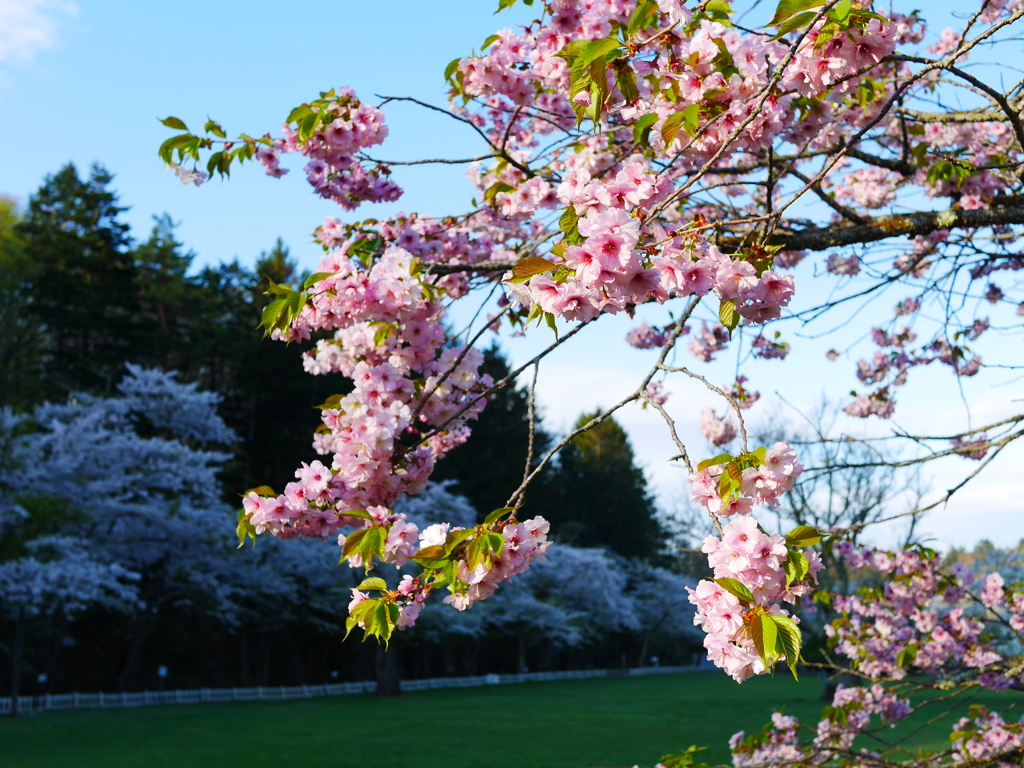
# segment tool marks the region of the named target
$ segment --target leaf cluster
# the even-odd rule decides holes
[[[273,147],[273,141],[268,134],[261,137],[254,137],[242,134],[236,139],[227,141],[227,136],[220,124],[213,120],[207,120],[204,126],[204,136],[199,136],[192,133],[181,119],[171,116],[159,121],[164,125],[170,128],[184,132],[171,137],[163,142],[157,152],[166,164],[180,163],[190,160],[197,164],[201,162],[201,150],[213,149],[215,143],[220,143],[223,148],[209,155],[206,165],[207,173],[211,176],[216,172],[222,177],[229,176],[232,162],[236,161],[240,164],[253,159],[258,145]]]

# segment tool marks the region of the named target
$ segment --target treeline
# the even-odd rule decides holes
[[[269,341],[257,330],[267,279],[294,286],[303,278],[280,239],[249,268],[236,260],[194,270],[195,255],[177,240],[170,215],[158,216],[148,237],[135,239],[125,223],[111,175],[96,165],[84,176],[71,164],[48,178],[20,211],[9,198],[0,201],[0,408],[27,415],[43,403],[64,403],[73,393],[113,397],[129,363],[176,373],[177,380],[219,394],[218,415],[236,435],[211,494],[210,515],[228,516],[243,491],[257,485],[285,486],[300,462],[315,458],[310,439],[320,419],[315,406],[347,386],[343,376],[310,376],[302,369],[299,346]],[[154,684],[155,669],[171,658],[177,685],[230,685],[322,682],[334,672],[346,680],[374,677],[375,653],[355,642],[340,643],[344,616],[307,615],[295,604],[277,614],[265,606],[241,624],[226,624],[196,611],[194,603],[165,601],[140,636],[137,618],[90,608],[77,618],[74,633],[65,622],[41,621],[33,630],[50,645],[75,641],[58,681],[47,683],[49,689],[132,689]],[[664,547],[665,533],[623,428],[611,419],[572,443],[527,493],[529,512],[552,520],[555,540],[579,548],[605,548],[614,563],[643,563],[672,568],[676,560]],[[522,661],[535,668],[623,665],[660,652],[647,635],[622,626],[570,646],[532,643],[521,634],[482,643],[480,630],[406,643],[405,674],[426,675],[511,670]],[[529,436],[525,391],[510,387],[496,394],[467,441],[440,463],[434,479],[444,480],[481,515],[503,504],[522,479]],[[498,380],[509,370],[499,348],[487,350],[485,368]],[[554,439],[540,423],[534,438],[534,456],[542,455]],[[8,609],[1,653],[12,654],[13,619]],[[660,653],[687,657],[688,640],[662,647]],[[45,653],[25,657],[30,669],[43,669]],[[143,436],[160,432],[142,420],[133,427]],[[340,569],[337,587],[348,588],[348,569]]]

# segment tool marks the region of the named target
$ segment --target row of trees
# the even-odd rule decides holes
[[[373,676],[364,646],[340,643],[347,604],[362,572],[337,567],[335,553],[314,541],[270,541],[238,550],[233,547],[235,510],[209,493],[218,467],[230,455],[215,450],[236,438],[216,413],[219,398],[160,371],[132,366],[112,398],[77,394],[64,405],[44,404],[27,416],[4,411],[0,481],[0,530],[3,542],[0,591],[17,639],[12,654],[14,684],[24,657],[33,671],[46,673],[51,688],[132,688],[155,685],[157,665],[170,665],[176,685],[217,685],[325,680],[338,671],[348,678]],[[451,623],[428,614],[403,642],[409,674],[431,675],[603,663],[623,655],[630,664],[643,664],[651,650],[681,658],[696,639],[684,588],[694,581],[639,559],[628,559],[604,549],[557,544],[547,560],[493,599]],[[404,502],[402,510],[423,528],[442,519],[471,527],[480,516],[466,498],[452,493],[447,480]],[[490,659],[479,652],[483,636],[516,649]],[[652,587],[670,588],[676,600],[664,604]],[[626,631],[637,633],[634,642],[623,642]]]
[[[0,389],[4,471],[0,479],[3,642],[11,669],[46,675],[46,690],[130,689],[157,685],[157,667],[170,666],[172,685],[271,684],[373,676],[374,649],[340,641],[353,578],[330,549],[304,542],[267,541],[254,550],[232,551],[239,493],[258,483],[284,487],[299,462],[315,459],[311,444],[318,404],[349,385],[339,376],[310,378],[303,372],[298,349],[264,341],[256,329],[268,281],[296,285],[304,278],[280,241],[249,270],[237,261],[193,269],[194,255],[177,240],[171,216],[158,217],[146,240],[133,241],[108,172],[95,165],[85,178],[70,164],[46,180],[20,212],[9,198],[0,200],[0,286],[5,333],[0,342]],[[651,656],[688,658],[695,639],[679,627],[692,625],[692,610],[682,604],[655,608],[640,587],[677,578],[679,559],[661,549],[662,523],[622,427],[611,420],[578,440],[544,476],[530,503],[561,527],[548,565],[452,625],[426,617],[392,657],[403,656],[406,675],[452,674],[523,667],[642,664]],[[521,479],[523,466],[507,456],[525,456],[531,432],[523,388],[498,391],[468,442],[450,454],[411,516],[429,520],[429,506],[454,511],[468,521],[506,502],[501,492]],[[573,592],[573,575],[586,571],[614,586],[600,606]],[[510,371],[498,348],[486,352],[484,368],[498,380]],[[612,535],[615,516],[625,513],[638,521],[630,536]],[[538,455],[554,441],[539,421],[533,435]],[[674,590],[685,603],[684,580]],[[483,653],[497,644],[509,652]]]

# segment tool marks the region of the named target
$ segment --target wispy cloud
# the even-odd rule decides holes
[[[53,48],[59,43],[59,22],[70,16],[77,16],[78,6],[68,0],[0,0],[0,68],[14,64],[31,62],[38,52]]]

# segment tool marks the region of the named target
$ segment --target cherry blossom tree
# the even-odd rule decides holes
[[[43,404],[29,416],[0,411],[0,539],[0,607],[15,622],[15,656],[20,656],[28,624],[41,617],[56,617],[56,630],[88,608],[102,607],[131,614],[129,641],[121,682],[126,687],[133,685],[144,646],[166,607],[202,614],[231,630],[289,618],[288,612],[333,618],[344,612],[351,586],[337,579],[336,558],[307,542],[280,542],[281,546],[235,552],[232,542],[236,511],[222,502],[215,472],[227,455],[208,448],[235,440],[217,414],[218,396],[176,381],[174,375],[130,365],[115,397],[102,398],[77,394],[64,404]],[[335,620],[327,631],[340,631],[342,622]]]
[[[710,659],[739,682],[784,664],[797,675],[811,596],[827,617],[831,667],[865,679],[863,687],[843,687],[806,737],[793,717],[778,715],[767,732],[733,739],[734,765],[892,765],[907,758],[898,745],[854,750],[854,739],[977,688],[1022,688],[1020,661],[991,642],[986,625],[1024,629],[1024,593],[998,575],[942,569],[939,555],[921,546],[888,553],[857,544],[863,525],[769,533],[754,518],[756,508],[777,508],[803,472],[841,471],[844,466],[812,467],[788,444],[752,445],[743,412],[757,400],[756,382],[745,377],[720,387],[699,366],[726,355],[783,361],[802,336],[856,321],[876,349],[853,367],[845,413],[858,419],[891,420],[910,377],[980,377],[1018,362],[1004,344],[981,357],[978,339],[1014,328],[1023,306],[1013,274],[1024,266],[1013,246],[1024,217],[1021,193],[1024,88],[1011,64],[1024,8],[1017,0],[983,0],[955,30],[930,31],[925,14],[849,0],[782,0],[764,28],[752,29],[727,0],[551,0],[530,4],[536,18],[487,38],[480,51],[453,60],[444,73],[449,89],[446,106],[395,96],[370,104],[345,87],[327,90],[288,113],[279,135],[229,135],[211,119],[197,135],[175,116],[162,121],[177,132],[159,150],[185,184],[254,159],[278,179],[296,154],[315,193],[350,212],[362,203],[398,200],[397,163],[380,158],[388,104],[408,101],[445,114],[481,146],[473,158],[415,161],[465,164],[478,193],[465,212],[438,217],[425,212],[349,223],[330,216],[314,229],[326,255],[300,290],[273,285],[262,325],[280,341],[316,340],[302,362],[312,375],[341,373],[354,389],[325,402],[314,445],[327,459],[302,466],[282,493],[263,486],[246,495],[238,536],[337,539],[347,563],[368,573],[353,597],[347,626],[387,642],[437,589],[462,612],[531,568],[549,550],[548,523],[530,515],[527,489],[563,447],[632,403],[653,408],[663,419],[689,477],[692,500],[708,512],[716,531],[702,545],[711,572],[689,593]],[[521,484],[481,524],[416,526],[395,504],[424,490],[436,463],[466,438],[489,397],[526,373],[536,382],[544,360],[608,315],[633,314],[641,304],[664,319],[636,327],[627,340],[654,357],[631,390],[539,455],[529,445]],[[1002,415],[988,424],[895,434],[915,454],[896,463],[881,456],[859,465],[977,461],[967,478],[902,515],[915,516],[946,502],[1023,434],[1024,414],[1006,398]],[[915,759],[929,764],[1019,762],[1022,726],[981,708],[954,723],[950,749]],[[533,334],[555,332],[551,345],[498,381],[480,374],[479,340],[490,331]],[[865,587],[853,596],[817,589],[822,547],[838,554]],[[699,415],[671,398],[669,381],[695,379],[721,398],[721,406]],[[676,429],[680,419],[699,420],[709,441],[733,450],[696,462]],[[410,562],[423,569],[393,589],[371,569]],[[475,305],[469,327],[450,330],[452,306]],[[821,254],[819,273],[799,267],[812,254]],[[675,353],[685,345],[698,363],[682,364]],[[692,749],[664,764],[693,765]]]

